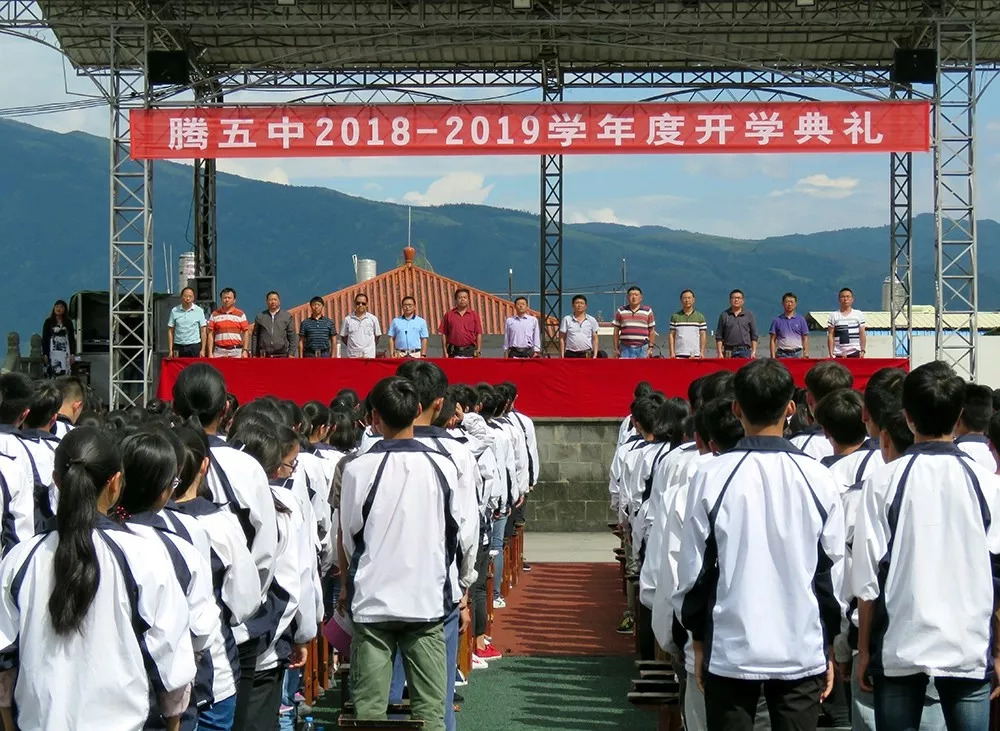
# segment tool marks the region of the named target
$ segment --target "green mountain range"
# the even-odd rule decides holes
[[[860,310],[880,310],[882,282],[887,273],[888,228],[856,228],[755,240],[738,240],[658,227],[591,223],[565,225],[563,282],[567,296],[581,290],[589,296],[591,313],[609,316],[623,295],[600,294],[621,285],[622,258],[626,258],[628,278],[642,287],[648,302],[660,313],[661,331],[683,288],[695,289],[699,309],[712,321],[728,305],[727,293],[736,286],[746,291],[748,307],[766,322],[779,311],[781,294],[789,289],[798,293],[801,311],[833,309],[839,287],[852,286]],[[0,239],[4,247],[4,309],[0,317],[0,330],[37,333],[54,300],[84,289],[108,288],[108,141],[85,133],[58,134],[20,123],[0,120]],[[262,309],[265,291],[277,289],[288,307],[348,285],[354,277],[351,255],[375,259],[380,273],[397,265],[407,238],[407,207],[345,195],[326,188],[287,186],[220,174],[218,179],[219,285],[236,287],[244,310]],[[508,269],[515,270],[515,290],[537,291],[539,264],[539,223],[534,214],[479,205],[449,205],[413,209],[413,241],[438,273],[499,295],[508,291]],[[182,164],[156,163],[154,188],[157,291],[166,290],[162,244],[172,245],[174,256],[190,248],[192,237],[192,170]],[[984,219],[979,225],[981,310],[1000,309],[1000,224]],[[933,303],[933,217],[928,213],[915,217],[915,302]],[[166,266],[174,277],[176,260]]]

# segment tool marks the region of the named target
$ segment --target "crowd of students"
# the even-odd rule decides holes
[[[449,385],[443,371],[432,362],[411,360],[362,399],[345,389],[328,405],[316,401],[300,406],[268,396],[240,406],[215,368],[202,362],[185,368],[175,383],[171,400],[104,414],[86,408],[84,388],[73,376],[35,383],[21,374],[0,375],[0,715],[4,729],[293,729],[296,699],[311,640],[331,626],[350,637],[350,687],[358,719],[385,719],[388,701],[400,701],[407,686],[413,715],[429,729],[455,729],[454,705],[459,631],[471,622],[475,632],[475,668],[502,657],[486,635],[486,582],[490,561],[502,576],[503,541],[524,518],[524,500],[537,479],[538,456],[533,423],[517,410],[514,384]]]
[[[849,370],[835,361],[820,362],[807,373],[805,390],[797,390],[787,369],[778,360],[760,360],[732,372],[717,372],[692,382],[687,400],[667,397],[641,382],[621,430],[608,484],[632,571],[639,573],[636,594],[619,630],[637,633],[641,656],[652,659],[658,650],[670,656],[680,682],[686,730],[813,729],[822,726],[885,731],[985,731],[1000,669],[1000,633],[995,633],[1000,573],[1000,476],[1000,392],[961,380],[945,363],[933,362],[912,370],[881,369],[858,391]]]

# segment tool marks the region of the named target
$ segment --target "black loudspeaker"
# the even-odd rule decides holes
[[[211,276],[196,276],[188,279],[188,286],[194,290],[196,302],[203,303],[210,303],[214,302],[215,278]]]
[[[184,51],[149,51],[147,57],[147,72],[149,83],[153,85],[186,85],[190,83],[190,72],[187,55]]]
[[[87,291],[74,294],[70,299],[69,314],[73,320],[80,340],[80,353],[100,353],[107,352],[110,340],[109,297],[107,292],[95,291]],[[165,352],[167,343],[166,330],[170,310],[180,303],[180,295],[153,294],[152,326],[153,347],[156,352]],[[138,328],[141,322],[139,317],[125,317],[126,327]],[[142,305],[134,296],[131,306],[138,310]],[[127,330],[123,337],[128,338]]]
[[[935,83],[936,79],[937,59],[937,52],[933,49],[913,49],[897,48],[894,52],[893,64],[890,75],[891,81],[901,84],[910,85],[916,83]]]

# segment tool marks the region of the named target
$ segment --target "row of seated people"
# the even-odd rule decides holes
[[[629,417],[622,423],[608,482],[624,570],[628,576],[628,608],[618,631],[635,634],[640,659],[667,658],[676,672],[684,729],[722,731],[757,728],[956,729],[984,731],[988,726],[997,637],[991,630],[994,580],[1000,576],[1000,531],[992,517],[1000,506],[1000,417],[991,388],[962,381],[945,363],[933,362],[909,372],[889,367],[875,373],[860,392],[847,369],[832,360],[812,367],[801,394],[780,362],[751,363],[736,373],[718,372],[692,382],[687,400],[664,397],[645,382],[637,386]]]
[[[330,403],[297,404],[267,396],[239,407],[214,366],[194,363],[179,375],[170,401],[104,414],[86,409],[83,385],[73,377],[34,383],[20,374],[0,375],[0,546],[0,713],[4,729],[139,728],[256,730],[295,729],[300,703],[328,684],[332,669],[327,638],[350,658],[348,689],[353,720],[385,720],[390,697],[399,702],[406,682],[414,723],[430,729],[455,729],[454,690],[459,662],[482,669],[500,656],[487,636],[487,612],[504,606],[502,595],[512,582],[512,563],[521,566],[520,538],[524,501],[536,481],[538,460],[533,422],[516,410],[514,384],[451,385],[436,364],[413,360],[375,386],[364,400],[346,389]],[[495,574],[496,600],[486,596],[487,580]],[[94,657],[102,658],[100,672],[85,672]]]

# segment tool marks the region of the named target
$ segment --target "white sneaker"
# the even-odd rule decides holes
[[[474,653],[472,656],[472,669],[484,669],[488,668],[488,663],[484,660]]]
[[[498,597],[494,599],[493,604],[494,609],[501,608],[506,608],[506,603],[503,597]]]

